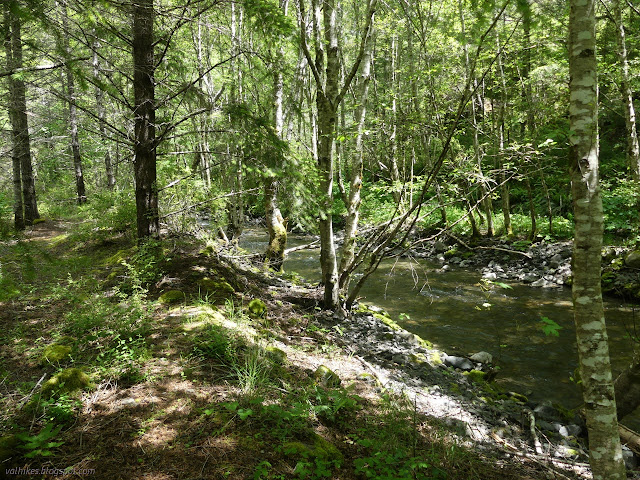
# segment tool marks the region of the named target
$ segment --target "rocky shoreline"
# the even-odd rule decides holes
[[[586,426],[579,415],[551,402],[536,404],[531,402],[522,394],[502,391],[490,382],[493,369],[491,353],[477,352],[466,357],[450,355],[433,347],[429,342],[401,328],[379,307],[361,305],[356,313],[344,317],[324,313],[318,316],[320,322],[337,333],[332,336],[349,354],[359,359],[368,372],[359,375],[362,381],[374,383],[380,393],[389,390],[403,393],[423,412],[433,416],[456,428],[460,436],[477,445],[510,446],[515,447],[514,456],[523,452],[557,464],[583,475],[587,469],[588,456],[586,442]],[[640,460],[631,450],[625,448],[624,455],[628,470],[638,469]]]
[[[572,275],[571,266],[572,242],[547,242],[543,240],[535,243],[520,241],[497,240],[485,241],[473,246],[455,237],[448,237],[444,240],[436,240],[410,253],[416,257],[428,259],[440,264],[443,270],[466,269],[481,270],[483,278],[492,281],[513,281],[543,288],[559,288],[571,285]],[[608,246],[603,248],[602,257],[602,284],[604,293],[631,301],[640,301],[640,252],[619,246]]]
[[[551,462],[583,478],[588,475],[588,456],[586,442],[586,427],[580,415],[552,402],[532,403],[523,394],[502,391],[491,381],[494,367],[491,354],[484,352],[468,352],[468,356],[452,355],[437,349],[428,341],[400,327],[380,307],[360,305],[356,310],[345,315],[320,312],[315,316],[331,341],[340,345],[344,351],[361,362],[364,372],[359,377],[361,381],[372,383],[381,395],[386,391],[399,392],[411,399],[420,411],[433,416],[454,427],[461,438],[479,448],[498,448],[545,462]],[[412,255],[438,262],[443,270],[464,269],[480,270],[488,281],[516,281],[542,288],[559,288],[571,283],[571,242],[531,244],[517,250],[509,242],[494,242],[469,248],[453,241],[449,243],[434,242],[418,251],[413,251]],[[309,298],[316,289],[296,286],[279,278],[271,288],[287,290],[295,296]],[[640,479],[640,474],[637,470],[640,460],[631,450],[624,449],[626,466]],[[615,263],[622,265],[620,270],[634,274],[632,268],[624,264],[624,250],[613,250]],[[612,259],[605,256],[603,261],[611,263]]]

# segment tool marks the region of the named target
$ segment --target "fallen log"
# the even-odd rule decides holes
[[[640,455],[640,434],[628,428],[623,425],[619,424],[619,430],[621,441],[624,444],[637,455]]]

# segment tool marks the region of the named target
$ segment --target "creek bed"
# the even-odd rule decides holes
[[[361,292],[361,300],[384,308],[402,327],[432,342],[438,348],[450,354],[467,355],[480,351],[490,352],[500,370],[495,381],[505,389],[527,395],[531,401],[539,403],[548,400],[572,409],[581,403],[580,389],[574,380],[577,361],[571,292],[569,288],[536,288],[511,282],[508,289],[495,287],[490,291],[484,291],[480,284],[481,271],[462,270],[442,271],[439,265],[424,259],[397,258],[384,260],[376,273],[369,278]],[[640,306],[621,302],[617,299],[606,298],[605,307],[612,365],[614,376],[630,363],[635,344],[631,338]],[[294,251],[284,262],[286,272],[296,272],[313,284],[320,280],[319,249]],[[240,245],[251,252],[265,251],[268,238],[264,230],[252,229],[246,231],[240,239]],[[558,336],[546,336],[542,330],[542,317],[554,320],[561,328]],[[290,235],[288,247],[310,243],[310,237]],[[624,424],[640,432],[640,414],[625,418]]]

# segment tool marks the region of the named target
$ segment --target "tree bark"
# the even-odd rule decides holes
[[[626,153],[627,163],[636,180],[640,180],[640,147],[637,134],[635,112],[633,101],[633,92],[631,88],[624,27],[622,16],[621,0],[613,0],[613,12],[617,36],[618,55],[620,66],[620,91],[625,110],[625,121],[627,133],[627,144]]]
[[[594,480],[626,480],[626,473],[622,455],[617,422],[616,406],[609,355],[608,341],[601,292],[601,253],[603,230],[603,214],[599,183],[598,138],[598,106],[595,19],[595,0],[571,0],[569,25],[570,121],[570,165],[575,224],[573,256],[573,286],[572,290],[580,372],[589,438],[590,462]]]
[[[104,92],[99,85],[101,71],[99,57],[97,53],[101,46],[100,42],[96,40],[93,45],[94,52],[92,61],[93,67],[93,73],[95,84],[96,112],[98,119],[98,127],[105,144],[105,150],[104,159],[107,188],[112,191],[115,186],[116,182],[111,156],[111,150],[109,142],[107,139],[106,118],[106,111],[104,101]]]
[[[134,150],[135,158],[134,163],[136,186],[137,234],[139,239],[159,236],[158,198],[156,164],[155,87],[154,83],[155,65],[153,36],[154,28],[154,9],[153,0],[138,0],[133,3],[133,49],[134,71],[134,123],[135,141]]]
[[[324,292],[324,308],[335,310],[339,308],[339,285],[337,260],[332,220],[334,167],[333,149],[338,108],[351,83],[364,56],[365,44],[372,25],[372,18],[378,0],[370,0],[363,35],[357,56],[340,90],[339,84],[340,70],[340,61],[338,48],[336,0],[322,0],[322,7],[317,0],[312,1],[312,12],[315,49],[315,61],[311,57],[306,40],[307,30],[305,26],[304,0],[300,0],[300,31],[303,51],[314,76],[317,91],[316,98],[318,136],[317,137],[317,160],[319,175],[319,190],[320,198],[319,227],[321,243],[321,252],[320,259]]]
[[[272,175],[265,179],[264,193],[265,197],[265,205],[266,223],[269,236],[269,242],[265,256],[266,264],[279,272],[283,265],[287,240],[287,233],[285,223],[279,208],[277,199],[278,183]],[[277,50],[277,54],[274,66],[276,70],[274,74],[274,121],[276,134],[281,138],[283,133],[284,125],[283,99],[284,91],[283,65],[284,59],[284,48],[281,44]],[[280,7],[286,17],[288,9],[288,0],[280,0]],[[286,160],[280,157],[281,164]],[[283,41],[280,37],[278,44]]]
[[[23,80],[16,76],[8,76],[9,96],[9,114],[12,130],[13,154],[12,158],[14,191],[14,224],[16,229],[22,229],[26,225],[32,225],[34,221],[39,218],[32,165],[26,101],[26,88]],[[5,35],[5,44],[8,69],[13,70],[22,68],[22,48],[20,19],[12,10],[18,7],[18,1],[10,0],[4,3]]]
[[[482,168],[483,153],[479,143],[479,130],[476,117],[478,108],[482,111],[482,106],[480,94],[474,95],[471,100],[471,121],[473,133],[473,141],[474,157],[479,178],[481,194],[483,198],[482,203],[484,210],[487,223],[487,237],[494,237],[494,232],[491,197],[487,195],[488,191]],[[458,3],[460,16],[463,42],[464,61],[467,78],[471,75],[471,69],[466,37],[464,13],[462,2]],[[474,87],[477,87],[477,80],[473,78]]]
[[[69,126],[71,143],[70,144],[72,154],[76,184],[77,199],[77,203],[81,204],[86,202],[86,192],[83,174],[83,166],[80,151],[80,145],[78,135],[78,126],[74,75],[68,63],[65,68],[69,109]],[[62,17],[63,35],[63,43],[64,53],[67,60],[71,58],[71,51],[69,37],[69,26],[67,4],[66,0],[61,0],[60,5]]]
[[[513,236],[513,230],[510,213],[510,191],[506,176],[507,175],[504,154],[505,132],[505,116],[507,100],[507,88],[502,59],[502,49],[498,32],[496,32],[496,39],[498,52],[497,57],[497,64],[501,82],[500,103],[498,111],[498,136],[499,134],[498,156],[500,167],[502,211],[504,222],[504,234],[509,237]]]
[[[362,62],[359,105],[356,115],[358,126],[356,141],[356,154],[351,169],[351,175],[348,198],[346,203],[347,214],[342,252],[340,261],[339,278],[339,288],[344,291],[348,290],[350,267],[354,260],[355,254],[356,239],[359,220],[364,161],[364,132],[369,86],[371,75],[371,69],[374,40],[373,32],[369,32]],[[392,179],[397,182],[397,164],[395,160],[395,148],[392,147]],[[395,138],[395,118],[394,121],[394,131],[393,135]],[[394,198],[399,202],[399,198],[394,194]],[[394,179],[394,169],[396,174]]]

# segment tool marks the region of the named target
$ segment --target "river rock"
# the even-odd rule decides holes
[[[474,354],[469,357],[472,361],[479,363],[485,364],[489,364],[493,362],[493,358],[491,354],[487,352],[482,351]]]
[[[561,416],[557,409],[552,406],[549,402],[545,402],[536,406],[533,411],[537,419],[543,420],[551,423],[556,422],[560,420]]]
[[[445,365],[460,369],[466,371],[470,371],[474,369],[474,364],[468,359],[463,357],[451,356],[448,355],[444,360]]]
[[[494,272],[485,272],[482,276],[482,278],[489,280],[496,280],[497,278],[497,274]]]
[[[628,254],[625,258],[625,265],[630,268],[640,268],[640,250],[636,250]]]
[[[434,251],[437,253],[443,253],[447,251],[449,247],[443,242],[439,240],[436,240],[434,244]]]
[[[638,466],[638,458],[627,446],[623,445],[622,448],[622,452],[625,465],[628,470],[635,470]]]
[[[559,254],[556,254],[550,258],[549,263],[552,268],[557,268],[563,263],[564,259],[562,255],[558,253]]]

